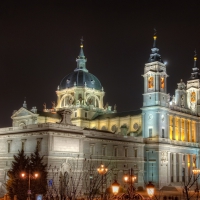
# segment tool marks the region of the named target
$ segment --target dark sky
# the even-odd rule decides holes
[[[24,98],[26,96],[29,110],[35,105],[41,111],[42,105],[46,101],[47,107],[51,108],[51,101],[56,100],[56,96],[55,91],[63,77],[74,70],[76,66],[75,60],[79,53],[80,37],[84,36],[84,52],[88,60],[87,65],[88,71],[98,77],[102,84],[106,93],[104,101],[112,105],[117,104],[118,111],[124,111],[138,109],[142,106],[143,80],[142,74],[143,74],[144,65],[148,59],[153,42],[153,28],[157,28],[158,34],[157,45],[163,60],[168,62],[167,69],[167,73],[170,75],[168,79],[168,91],[172,96],[177,85],[181,78],[186,82],[190,75],[193,64],[194,48],[200,53],[200,8],[199,1],[170,1],[132,0],[128,1],[124,0],[106,1],[85,0],[79,1],[72,0],[60,1],[12,1],[9,0],[0,2],[0,73],[1,77],[0,82],[1,91],[0,100],[1,109],[0,120],[0,127],[11,126],[11,117],[13,110],[19,109],[23,103]]]

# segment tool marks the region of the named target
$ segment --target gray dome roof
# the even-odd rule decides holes
[[[93,88],[97,90],[101,90],[102,88],[102,86],[100,82],[97,77],[90,73],[86,71],[80,70],[79,70],[71,73],[64,77],[60,83],[59,88],[61,90],[68,88],[70,88],[76,86],[85,86],[89,88]],[[86,82],[86,86],[85,84]]]
[[[87,60],[84,55],[83,48],[83,39],[81,39],[80,52],[78,57],[76,60],[77,64],[77,68],[71,73],[64,77],[60,83],[59,88],[61,90],[68,88],[74,87],[75,86],[79,86],[84,87],[93,88],[97,90],[102,90],[102,86],[100,82],[97,77],[87,71],[86,64]]]

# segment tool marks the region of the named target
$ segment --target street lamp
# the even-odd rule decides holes
[[[150,198],[150,199],[154,196],[155,190],[155,186],[151,183],[153,182],[149,182],[146,186],[147,192]]]
[[[192,171],[194,175],[194,181],[196,181],[196,187],[195,192],[199,192],[198,185],[197,177],[200,172],[200,169],[194,168]]]
[[[129,174],[124,175],[123,179],[126,183],[130,184],[126,192],[127,193],[122,194],[119,198],[120,199],[133,200],[137,199],[138,200],[142,200],[144,199],[143,196],[136,192],[136,190],[134,186],[134,182],[136,179],[136,175],[135,177],[133,171],[132,167],[129,171]],[[113,193],[116,198],[117,193],[118,195],[120,185],[119,185],[116,180],[111,186],[112,190]]]
[[[103,178],[104,174],[106,174],[108,170],[102,163],[99,168],[97,170],[100,175],[102,175],[102,181],[101,179],[102,185],[102,190],[101,199],[103,199]]]
[[[120,184],[115,180],[113,184],[111,185],[112,191],[115,196],[118,194],[119,190]]]
[[[32,199],[30,197],[31,193],[30,186],[30,180],[31,178],[35,178],[35,179],[39,177],[39,174],[38,173],[34,173],[33,177],[30,172],[30,171],[29,169],[28,178],[28,200]],[[22,178],[26,178],[26,173],[24,172],[22,172],[21,175]]]

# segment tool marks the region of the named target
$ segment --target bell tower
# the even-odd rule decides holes
[[[161,187],[164,183],[164,185],[168,184],[168,179],[166,174],[162,173],[162,171],[167,171],[167,166],[165,165],[161,166],[161,160],[167,157],[167,151],[161,147],[160,143],[164,141],[169,138],[168,131],[168,110],[170,98],[167,92],[167,79],[166,66],[163,62],[159,53],[159,49],[156,47],[157,37],[156,29],[153,38],[153,48],[151,49],[152,53],[151,53],[148,61],[145,65],[143,79],[144,77],[144,85],[143,102],[142,113],[143,127],[142,132],[145,144],[145,148],[144,155],[147,159],[144,166],[146,172],[145,177],[146,182],[150,181],[154,183],[156,187]]]
[[[145,65],[143,78],[144,76],[144,88],[143,101],[143,105],[144,107],[149,106],[161,106],[165,107],[168,106],[167,84],[167,78],[168,76],[166,72],[166,66],[163,62],[159,53],[158,54],[159,50],[156,46],[156,41],[157,39],[156,30],[153,37],[153,47],[151,50],[152,52],[148,61]]]
[[[190,80],[187,81],[187,101],[188,107],[194,115],[196,115],[200,116],[200,77],[199,68],[197,66],[197,54],[195,49],[194,62],[194,66],[193,66],[191,75]]]

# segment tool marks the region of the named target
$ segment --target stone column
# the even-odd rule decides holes
[[[144,77],[144,93],[148,92],[147,91],[147,76],[146,75],[142,77]]]
[[[193,154],[190,154],[190,170],[189,168],[190,172],[190,177],[192,175],[193,163]]]
[[[166,114],[167,121],[166,130],[166,138],[169,139],[170,137],[170,121],[169,116],[170,118],[169,114]]]
[[[177,173],[176,168],[176,153],[173,153],[173,182],[177,182],[177,174],[176,171]]]
[[[188,180],[188,154],[185,154],[185,181],[187,184]]]
[[[159,79],[159,75],[157,73],[155,76],[155,90],[157,93],[160,89],[160,87],[158,86],[160,86],[159,82],[160,83]]]
[[[197,138],[196,125],[196,121],[194,121],[194,127],[193,125],[194,128],[193,133],[194,135],[193,134],[194,140],[194,142],[197,142]]]
[[[174,115],[173,118],[173,132],[172,139],[175,140],[176,138],[176,128],[175,130],[176,125],[175,127],[176,123],[175,121],[176,119]]]
[[[181,141],[181,118],[178,118],[178,140]]]
[[[168,158],[167,173],[167,181],[169,185],[171,182],[171,162],[170,157],[170,153],[169,151],[167,157],[168,155],[167,159]]]
[[[184,123],[184,141],[188,141],[187,130],[187,120],[185,118]]]
[[[192,142],[192,123],[191,122],[193,121],[189,120],[189,142]]]
[[[182,157],[183,157],[182,153],[179,153],[179,163],[178,161],[179,169],[179,182],[182,182],[182,169],[183,171],[182,166]]]
[[[146,150],[146,157],[147,161],[146,168],[147,169],[146,172],[146,181],[148,184],[149,180],[149,169],[150,171],[149,162],[149,152],[150,151]]]

